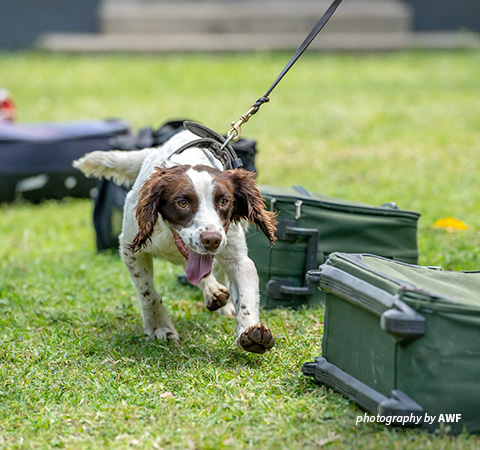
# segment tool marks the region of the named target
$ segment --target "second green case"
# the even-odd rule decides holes
[[[417,225],[420,215],[416,212],[399,209],[393,202],[377,207],[358,202],[353,202],[332,198],[318,194],[312,194],[302,187],[282,188],[261,185],[259,188],[267,208],[278,213],[277,241],[272,245],[258,229],[251,227],[247,235],[247,241],[250,256],[256,265],[260,279],[261,304],[263,308],[314,306],[324,304],[325,294],[305,282],[306,273],[322,264],[331,252],[370,253],[416,265],[418,258],[417,235]]]

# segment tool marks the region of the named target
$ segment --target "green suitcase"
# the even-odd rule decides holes
[[[308,272],[307,281],[317,285],[326,295],[322,356],[312,363],[303,364],[302,370],[305,374],[343,394],[374,415],[368,420],[402,426],[419,426],[430,431],[442,428],[453,433],[480,431],[480,272],[452,272],[406,264],[371,255],[334,253],[319,269]],[[362,422],[368,418],[359,416]]]
[[[297,308],[303,305],[312,306],[324,304],[325,295],[305,282],[305,276],[308,270],[314,269],[324,262],[326,257],[333,252],[371,253],[414,264],[418,261],[417,233],[418,213],[399,209],[393,202],[378,207],[356,202],[349,202],[328,197],[318,194],[311,194],[302,187],[282,188],[261,185],[259,188],[267,208],[278,213],[277,240],[272,248],[264,235],[252,226],[247,234],[247,242],[250,256],[256,265],[260,279],[261,305],[267,309],[283,306]]]

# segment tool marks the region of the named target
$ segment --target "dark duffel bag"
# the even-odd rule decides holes
[[[356,253],[360,252],[371,253],[409,263],[416,263],[418,258],[417,231],[418,213],[399,209],[393,202],[379,207],[327,197],[319,194],[311,194],[302,187],[282,188],[267,186],[260,186],[260,191],[267,207],[278,214],[277,240],[272,247],[268,240],[255,227],[251,227],[247,236],[250,257],[255,262],[260,278],[261,305],[267,309],[282,306],[297,308],[305,305],[312,306],[324,304],[325,294],[305,282],[306,273],[322,264],[330,253],[337,251]]]
[[[59,199],[66,196],[79,197],[88,197],[96,186],[96,181],[87,178],[72,167],[72,161],[91,151],[107,148],[111,136],[129,133],[129,126],[122,120],[89,120],[60,123],[41,123],[23,124],[0,121],[0,202],[8,202],[22,198],[36,203],[46,199]]]
[[[457,434],[464,429],[468,432],[480,432],[480,272],[457,272],[406,264],[372,255],[334,253],[319,269],[308,272],[307,279],[326,294],[322,355],[314,362],[304,363],[302,373],[343,394],[374,416],[359,415],[355,421],[373,421],[396,426],[416,426],[432,431],[442,428]]]
[[[96,235],[96,244],[99,251],[118,247],[118,237],[121,232],[124,200],[129,189],[117,185],[110,180],[103,179],[98,182],[98,195],[95,200],[94,211],[94,224]],[[149,127],[140,129],[138,133],[113,137],[109,143],[109,148],[113,150],[136,150],[151,147],[160,146],[175,134],[185,129],[183,124],[186,120],[177,120],[166,123],[157,130]],[[241,139],[238,142],[231,144],[237,155],[241,159],[245,169],[256,173],[255,158],[257,152],[255,140]]]

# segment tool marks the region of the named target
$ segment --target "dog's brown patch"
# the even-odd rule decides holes
[[[128,247],[133,252],[137,251],[147,244],[153,233],[159,214],[174,227],[185,227],[189,225],[198,209],[198,200],[193,187],[186,173],[190,166],[177,166],[167,169],[158,167],[145,182],[140,190],[139,200],[135,209],[139,230]]]
[[[235,202],[232,220],[235,221],[245,218],[260,228],[272,245],[276,239],[275,234],[277,221],[274,213],[266,210],[264,201],[256,185],[254,173],[242,170],[230,170],[224,172],[229,178],[233,186]]]

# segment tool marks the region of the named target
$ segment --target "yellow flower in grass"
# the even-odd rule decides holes
[[[451,233],[452,233],[459,230],[461,231],[465,231],[468,229],[468,225],[466,224],[462,221],[458,219],[451,217],[445,217],[447,218],[442,218],[435,221],[434,223],[434,227],[437,228],[442,228]]]

